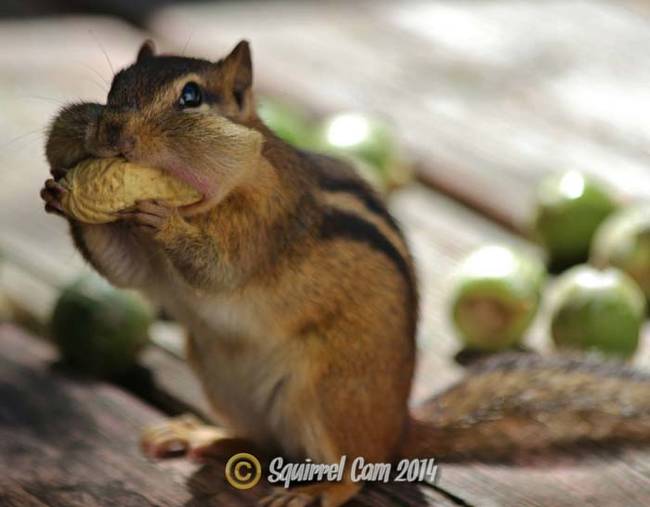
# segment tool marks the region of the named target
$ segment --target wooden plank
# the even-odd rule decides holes
[[[560,451],[533,453],[518,457],[506,463],[447,464],[442,466],[439,487],[454,492],[472,505],[517,506],[541,506],[568,507],[578,505],[588,505],[596,507],[606,507],[620,505],[641,507],[646,505],[650,496],[650,476],[648,469],[650,454],[647,450],[607,448],[583,445],[579,448]]]
[[[590,172],[612,184],[628,197],[650,197],[648,137],[650,120],[638,112],[649,105],[650,55],[642,49],[650,45],[650,27],[643,17],[612,2],[558,1],[512,3],[505,0],[478,3],[464,0],[456,2],[416,2],[407,4],[390,2],[326,2],[298,6],[287,2],[247,2],[173,7],[152,18],[151,28],[174,49],[187,45],[187,52],[213,58],[221,55],[243,36],[252,40],[258,85],[263,89],[326,111],[349,108],[373,111],[393,121],[407,152],[415,157],[425,180],[518,230],[524,229],[529,216],[535,183],[548,172],[573,168]],[[282,19],[283,23],[268,23],[268,18]]]
[[[141,395],[147,399],[168,412],[181,413],[191,411],[199,415],[205,419],[210,420],[211,410],[202,390],[197,378],[182,359],[157,346],[151,346],[146,349],[140,359],[140,363],[152,373],[151,385],[147,392]]]
[[[188,464],[179,462],[160,465],[149,463],[139,455],[137,444],[138,432],[142,426],[160,421],[161,415],[129,396],[105,384],[77,381],[50,366],[54,356],[47,346],[9,326],[1,326],[0,331],[0,449],[0,505],[106,505],[112,501],[122,505],[178,505],[192,498],[183,487],[183,479],[193,470]]]
[[[147,462],[139,453],[137,443],[139,431],[143,426],[161,422],[161,414],[128,395],[107,384],[72,377],[52,365],[55,356],[48,346],[11,326],[3,325],[0,330],[0,434],[0,504],[21,506],[36,505],[66,506],[77,505],[180,505],[189,502],[221,506],[250,505],[270,491],[264,483],[249,492],[238,491],[225,482],[224,461],[213,460],[199,467],[184,460],[175,460],[155,463]],[[405,488],[386,486],[371,487],[352,505],[411,506],[432,505],[449,506],[455,504],[425,485],[418,488]]]

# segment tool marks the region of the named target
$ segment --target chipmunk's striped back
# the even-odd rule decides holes
[[[417,321],[418,294],[412,259],[403,235],[395,219],[391,216],[382,200],[371,186],[361,179],[349,165],[337,159],[324,155],[306,152],[300,152],[307,164],[314,169],[318,186],[325,205],[319,236],[324,240],[339,237],[352,241],[363,243],[373,250],[381,253],[389,259],[406,283],[407,289],[407,299],[410,309],[412,328],[411,334],[415,333]]]

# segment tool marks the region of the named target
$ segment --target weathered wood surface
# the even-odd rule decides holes
[[[224,482],[223,461],[215,461],[198,468],[180,459],[156,464],[142,459],[137,452],[137,433],[143,425],[159,422],[163,416],[111,386],[71,377],[53,367],[54,355],[48,346],[6,325],[0,329],[0,448],[0,468],[4,471],[0,483],[0,504],[12,505],[150,505],[250,505],[265,492],[265,486],[259,486],[249,495],[234,490]],[[428,486],[386,485],[369,487],[360,499],[350,505],[391,506],[457,505],[455,498],[473,505],[554,505],[612,505],[643,506],[650,493],[650,463],[647,453],[629,449],[607,451],[602,448],[584,448],[560,453],[542,453],[520,457],[511,463],[491,464],[474,463],[442,464],[438,487],[446,496]],[[182,368],[177,359],[168,356],[165,371]]]
[[[248,493],[234,489],[225,480],[223,460],[212,460],[200,466],[180,459],[153,463],[140,456],[137,443],[139,431],[143,426],[161,422],[163,416],[140,401],[106,384],[72,377],[54,366],[55,355],[49,346],[10,326],[0,326],[0,488],[0,506],[148,506],[252,506],[271,489],[262,483]],[[451,506],[456,504],[426,485],[406,488],[399,486],[387,485],[369,488],[352,506]]]
[[[287,2],[236,2],[173,7],[153,17],[150,27],[171,46],[212,58],[220,57],[243,36],[252,41],[258,84],[266,90],[323,110],[359,109],[372,111],[391,119],[409,152],[417,159],[423,178],[514,228],[522,228],[529,215],[535,182],[549,172],[574,168],[596,174],[629,196],[650,197],[650,115],[640,112],[650,110],[650,54],[640,49],[650,46],[650,24],[638,9],[632,10],[616,2],[572,0],[526,2],[461,0],[429,2],[325,2],[298,5]]]
[[[142,403],[108,385],[81,381],[67,376],[52,366],[54,355],[49,347],[9,326],[1,326],[0,334],[0,505],[48,505],[57,506],[80,505],[179,505],[191,499],[191,495],[184,487],[184,479],[192,470],[187,464],[178,462],[161,466],[148,462],[139,455],[137,441],[139,429],[144,425],[159,422],[163,416]]]
[[[650,452],[636,449],[627,449],[581,446],[581,448],[531,454],[513,459],[510,463],[496,464],[450,464],[441,466],[440,487],[451,492],[471,505],[483,506],[570,507],[578,505],[588,505],[594,507],[606,507],[623,505],[640,507],[647,506],[650,498]]]

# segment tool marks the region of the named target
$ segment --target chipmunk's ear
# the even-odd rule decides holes
[[[136,61],[139,62],[152,57],[155,55],[156,49],[153,40],[147,39],[141,46],[138,52]]]
[[[246,101],[250,94],[253,76],[251,54],[248,41],[242,39],[231,52],[222,62],[222,69],[227,85],[231,87],[234,98],[240,109],[244,109],[246,105]]]

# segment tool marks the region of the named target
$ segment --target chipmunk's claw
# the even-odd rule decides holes
[[[134,207],[119,213],[120,217],[131,222],[139,229],[146,233],[153,234],[161,230],[176,210],[163,201],[152,200],[137,201]]]
[[[217,442],[226,438],[225,432],[218,428],[205,424],[193,415],[186,414],[145,429],[141,434],[140,444],[143,454],[149,457],[158,459],[176,456],[188,455],[194,459],[200,459],[204,449],[208,449]]]
[[[40,196],[45,203],[45,212],[52,213],[62,216],[66,216],[66,213],[62,205],[61,200],[67,191],[64,187],[53,179],[47,179],[44,185],[40,192]]]
[[[55,180],[57,181],[63,178],[68,171],[67,169],[59,168],[51,168],[50,173],[54,179]]]

